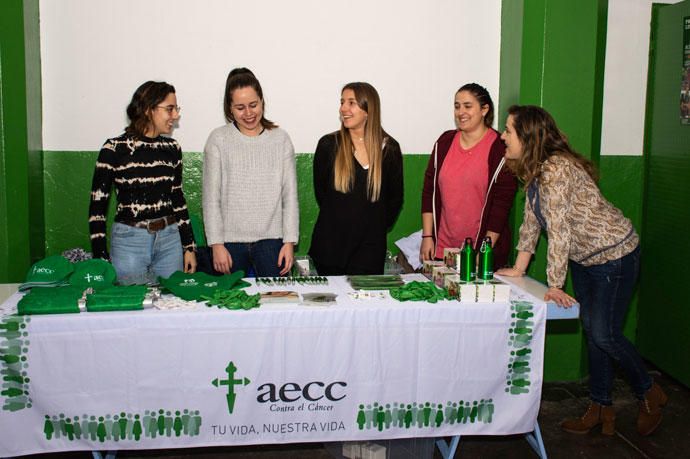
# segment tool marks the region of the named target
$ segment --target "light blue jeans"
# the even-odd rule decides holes
[[[111,229],[111,260],[117,274],[118,282],[122,285],[155,283],[159,276],[166,278],[175,272],[183,269],[183,252],[177,224],[172,224],[157,232],[150,234],[146,228],[138,228],[115,222]]]

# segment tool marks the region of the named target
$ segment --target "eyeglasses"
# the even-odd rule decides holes
[[[162,106],[159,105],[155,108],[160,108],[165,110],[168,114],[172,115],[173,111],[177,112],[179,114],[181,111],[182,107],[174,105]]]

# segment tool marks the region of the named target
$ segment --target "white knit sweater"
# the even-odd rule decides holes
[[[280,128],[268,129],[258,136],[253,137],[244,135],[232,123],[211,131],[204,150],[203,187],[203,211],[206,236],[208,245],[227,242],[253,242],[264,239],[282,238],[284,242],[297,242],[299,234],[299,216],[294,148],[288,134]]]

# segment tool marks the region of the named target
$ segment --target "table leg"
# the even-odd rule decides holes
[[[451,437],[450,445],[446,440],[441,438],[437,439],[435,443],[441,454],[444,459],[452,459],[454,456],[457,449],[458,443],[459,445],[460,435]]]
[[[535,421],[534,430],[533,432],[527,433],[526,432],[525,437],[529,444],[533,449],[537,453],[541,459],[547,459],[547,455],[541,434],[539,426],[537,421]]]

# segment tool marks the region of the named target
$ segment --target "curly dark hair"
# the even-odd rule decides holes
[[[131,123],[124,129],[127,134],[137,137],[143,137],[151,122],[150,112],[171,93],[175,94],[175,87],[165,82],[147,81],[138,87],[133,96],[131,101],[127,107],[126,112]]]

